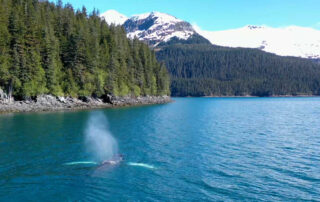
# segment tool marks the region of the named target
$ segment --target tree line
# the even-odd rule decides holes
[[[118,96],[131,95],[135,96],[146,95],[169,95],[169,77],[165,66],[157,61],[155,54],[147,45],[137,40],[129,40],[123,27],[111,25],[100,19],[99,12],[95,10],[89,14],[84,6],[81,10],[74,10],[70,4],[63,5],[60,0],[56,3],[51,3],[47,1],[31,0],[0,0],[0,87],[18,99],[26,99],[42,94],[50,94],[58,96],[70,96],[74,97],[87,96],[101,97],[109,93]]]

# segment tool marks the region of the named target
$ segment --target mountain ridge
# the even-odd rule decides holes
[[[253,48],[258,49],[281,56],[291,56],[312,59],[320,59],[320,31],[312,28],[295,26],[290,26],[279,28],[275,28],[267,26],[249,25],[241,28],[218,31],[208,31],[200,29],[197,25],[192,25],[188,22],[177,18],[168,14],[155,11],[133,16],[124,21],[123,14],[113,12],[113,16],[111,15],[110,19],[117,19],[115,24],[122,25],[124,26],[127,32],[127,37],[132,39],[137,38],[148,43],[149,45],[154,47],[170,41],[173,39],[189,40],[191,36],[198,35],[208,40],[213,45],[235,48]],[[104,15],[100,15],[105,18],[109,16]],[[107,22],[112,20],[107,20]]]

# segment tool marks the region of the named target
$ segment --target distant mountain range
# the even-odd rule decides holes
[[[295,26],[291,26],[280,28],[274,28],[266,26],[246,26],[242,28],[222,31],[204,31],[197,29],[198,33],[208,39],[212,44],[229,47],[236,47],[257,48],[267,52],[274,53],[281,56],[292,56],[305,58],[309,58],[313,59],[320,58],[320,31],[310,28]]]
[[[320,95],[320,53],[320,31],[309,28],[298,27],[274,28],[263,26],[247,26],[239,29],[222,31],[204,31],[189,23],[167,14],[158,12],[147,13],[133,16],[129,18],[113,10],[100,15],[110,24],[122,25],[125,29],[129,38],[136,38],[149,44],[155,51],[157,59],[165,64],[171,77],[170,89],[173,96],[275,96]]]
[[[110,24],[123,25],[127,31],[127,35],[130,39],[136,37],[140,40],[147,41],[150,45],[155,47],[163,43],[169,42],[173,39],[188,40],[194,36],[201,36],[208,40],[214,45],[229,47],[255,48],[282,56],[291,56],[314,59],[320,59],[320,31],[315,29],[303,27],[293,26],[278,28],[274,28],[266,26],[254,26],[250,25],[242,28],[222,31],[205,31],[200,29],[196,26],[193,26],[187,22],[165,13],[155,12],[147,13],[133,16],[129,18],[122,14],[114,10],[110,10],[100,15]]]

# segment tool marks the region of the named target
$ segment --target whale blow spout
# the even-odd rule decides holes
[[[116,140],[112,135],[108,127],[108,123],[107,119],[102,112],[92,112],[90,115],[87,125],[86,132],[85,130],[86,146],[87,150],[92,157],[95,161],[100,162],[110,160],[117,154],[118,154],[118,144]]]

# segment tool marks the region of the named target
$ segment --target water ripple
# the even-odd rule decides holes
[[[320,137],[320,98],[177,98],[176,102],[166,105],[100,110],[108,117],[110,130],[119,143],[119,151],[124,154],[125,162],[112,170],[100,171],[95,164],[88,166],[76,163],[78,159],[91,160],[84,143],[84,139],[86,123],[90,116],[90,112],[57,113],[43,114],[19,114],[8,116],[0,116],[0,201],[42,200],[51,199],[55,201],[234,201],[320,201]],[[65,162],[76,162],[71,166],[65,166]]]

